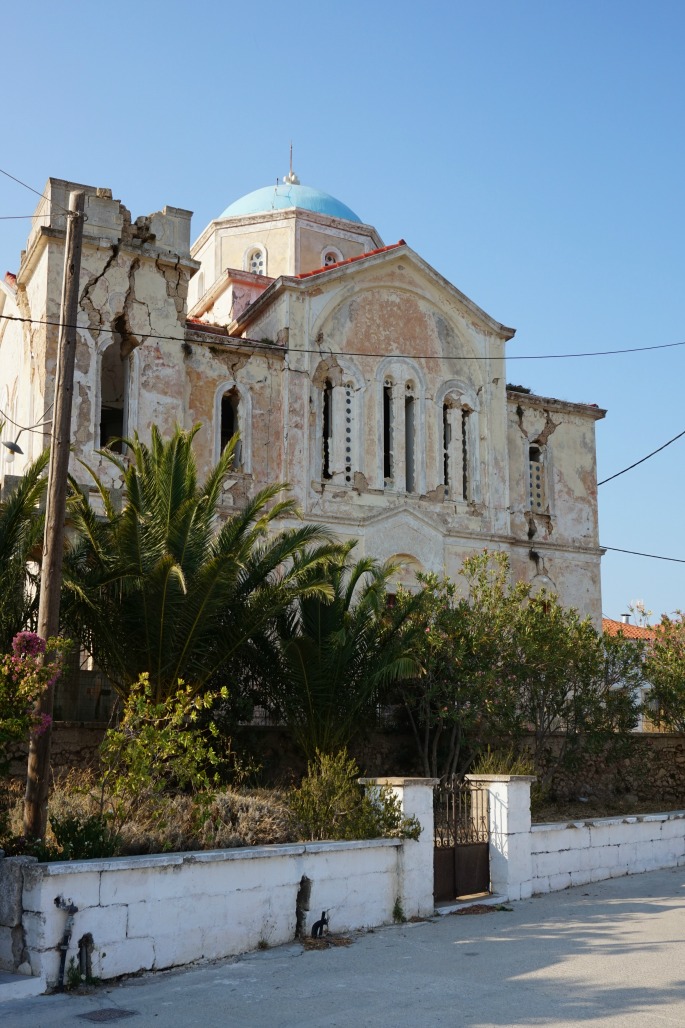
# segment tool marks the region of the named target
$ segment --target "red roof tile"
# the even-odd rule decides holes
[[[303,279],[308,277],[326,272],[331,270],[372,256],[381,253],[406,245],[405,240],[401,239],[396,243],[381,247],[364,253],[320,268],[305,273],[301,273],[293,277],[299,279]]]
[[[625,638],[633,639],[652,640],[656,637],[657,628],[649,626],[640,626],[602,617],[602,627],[603,631],[612,636],[623,634]]]

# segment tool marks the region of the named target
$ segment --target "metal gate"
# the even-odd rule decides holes
[[[459,897],[489,891],[489,859],[488,794],[455,777],[434,788],[434,898],[436,902],[452,900]]]

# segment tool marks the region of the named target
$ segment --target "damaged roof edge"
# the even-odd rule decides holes
[[[507,398],[510,403],[519,403],[530,404],[534,406],[562,410],[571,411],[600,420],[606,416],[607,410],[600,407],[596,404],[562,400],[557,398],[542,396],[529,391],[520,390],[507,386]]]

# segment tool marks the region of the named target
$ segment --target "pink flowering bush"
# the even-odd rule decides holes
[[[0,658],[0,780],[6,778],[10,749],[13,744],[27,740],[31,732],[41,734],[49,728],[51,721],[49,715],[37,713],[36,704],[45,689],[54,686],[60,675],[65,645],[64,640],[56,639],[44,640],[35,633],[23,631],[15,636],[12,642],[12,652]],[[51,652],[51,659],[45,663],[43,659],[47,649]],[[0,808],[0,830],[2,827],[2,812]]]

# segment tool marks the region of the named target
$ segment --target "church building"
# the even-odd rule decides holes
[[[190,212],[171,207],[135,221],[109,190],[49,179],[17,271],[0,282],[0,410],[7,419],[2,441],[49,419],[53,397],[65,237],[65,212],[71,190],[84,189],[86,200],[72,430],[74,475],[88,488],[79,458],[91,466],[115,489],[120,487],[113,466],[97,453],[114,438],[136,432],[145,440],[153,422],[164,432],[201,423],[195,448],[200,472],[205,474],[234,432],[241,436],[236,460],[222,500],[227,514],[268,483],[288,482],[306,520],[327,525],[342,539],[358,539],[357,554],[403,561],[402,580],[411,585],[418,570],[456,576],[464,558],[485,548],[508,553],[514,577],[557,592],[561,601],[602,623],[594,424],[606,413],[597,407],[539,396],[506,382],[505,348],[515,331],[493,319],[401,240],[387,244],[342,201],[301,183],[292,171],[279,184],[258,189],[228,205],[190,246]],[[1,446],[0,475],[9,482],[49,441],[49,424],[19,435],[17,455]]]

